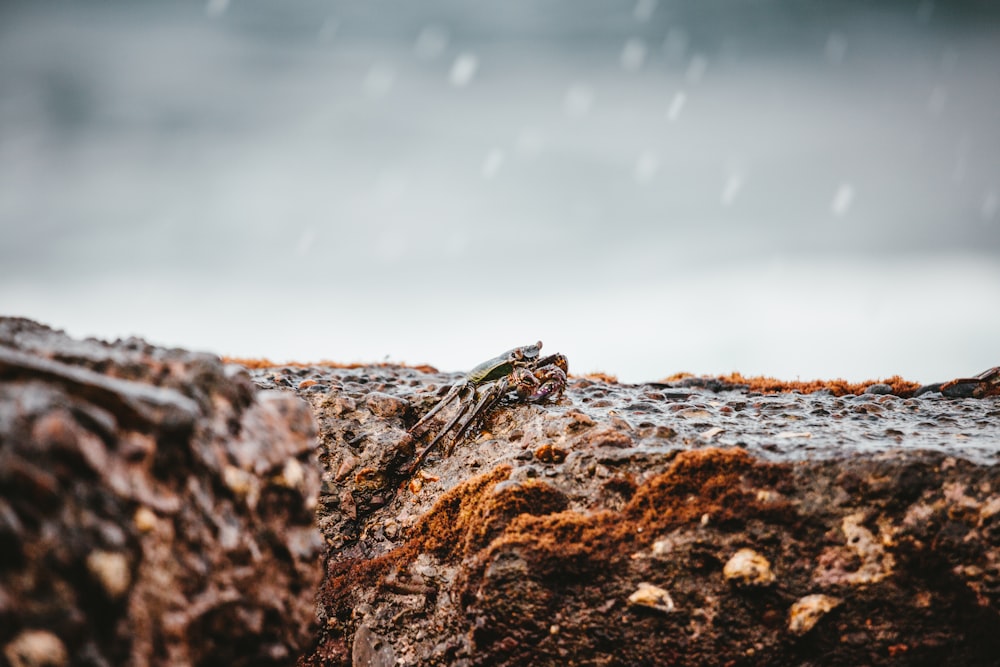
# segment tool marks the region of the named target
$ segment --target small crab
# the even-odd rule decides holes
[[[505,398],[512,395],[515,402],[530,403],[554,402],[560,398],[567,383],[568,361],[564,355],[558,354],[540,357],[542,341],[535,344],[515,348],[478,365],[460,382],[452,386],[444,397],[407,431],[416,438],[422,436],[432,418],[451,403],[459,400],[459,408],[410,465],[411,471],[420,465],[423,459],[451,430],[455,429],[451,447],[446,451],[449,455],[456,443],[478,419],[486,414]]]

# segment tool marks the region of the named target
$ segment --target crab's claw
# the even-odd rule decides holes
[[[562,395],[567,383],[568,362],[565,356],[556,354],[542,360],[542,364],[531,374],[533,382],[529,388],[528,383],[519,384],[518,392],[522,399],[531,402],[556,401]]]

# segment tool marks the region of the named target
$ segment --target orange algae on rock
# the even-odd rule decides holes
[[[668,470],[639,487],[622,514],[640,525],[646,531],[662,531],[672,526],[698,521],[707,514],[714,523],[739,522],[740,518],[750,513],[759,514],[775,509],[775,504],[760,501],[757,491],[760,486],[773,487],[787,470],[785,465],[764,463],[754,458],[742,449],[723,449],[707,448],[680,453]]]
[[[856,383],[852,383],[842,379],[801,381],[784,381],[773,378],[760,376],[747,378],[738,373],[718,378],[722,381],[739,385],[747,385],[750,390],[765,393],[779,393],[797,391],[806,394],[826,389],[836,396],[851,394],[861,394],[870,386],[880,384],[890,385],[891,393],[900,396],[908,396],[920,387],[919,383],[908,381],[897,375],[883,380],[870,380]]]
[[[679,453],[668,470],[641,485],[621,512],[569,510],[567,496],[543,480],[510,481],[511,467],[505,464],[470,480],[445,493],[418,522],[407,542],[380,557],[332,563],[322,597],[329,612],[348,620],[359,589],[378,590],[392,573],[404,570],[422,554],[429,553],[447,563],[471,559],[469,586],[485,573],[485,568],[504,552],[515,551],[534,577],[548,578],[597,573],[625,557],[651,536],[672,526],[698,523],[706,513],[731,522],[749,512],[761,513],[752,484],[760,469],[766,478],[785,469],[779,464],[761,464],[740,449],[710,449]]]
[[[887,385],[891,388],[887,393],[902,397],[909,397],[920,387],[920,383],[906,380],[897,375],[881,380],[868,380],[861,382],[849,382],[842,379],[797,381],[790,381],[764,376],[745,376],[737,372],[726,375],[700,377],[687,373],[677,373],[661,380],[665,383],[672,383],[690,381],[694,379],[718,382],[736,387],[745,387],[749,390],[766,394],[796,392],[807,394],[825,389],[835,396],[863,394],[872,385]]]
[[[595,573],[602,572],[609,563],[630,553],[647,541],[648,537],[679,526],[698,524],[707,513],[715,522],[739,523],[743,516],[767,514],[777,508],[776,504],[763,503],[758,499],[757,484],[773,484],[786,470],[786,466],[759,462],[740,449],[705,449],[679,453],[668,470],[639,486],[621,512],[603,510],[583,512],[575,510],[524,513],[514,518],[480,555],[483,563],[491,562],[496,553],[515,549],[536,576]]]

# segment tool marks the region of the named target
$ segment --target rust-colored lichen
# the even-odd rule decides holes
[[[700,520],[707,514],[716,523],[737,521],[749,512],[758,513],[771,507],[761,503],[756,494],[758,485],[773,484],[786,468],[776,464],[764,464],[754,459],[742,449],[709,449],[681,452],[668,470],[640,486],[622,513],[647,531],[662,531],[671,526]]]
[[[480,555],[482,562],[489,561],[489,553],[516,547],[538,574],[597,568],[635,548],[638,535],[659,533],[673,526],[699,522],[707,514],[720,523],[738,521],[740,516],[768,509],[758,501],[753,483],[756,478],[771,480],[784,469],[782,465],[758,463],[741,449],[706,449],[680,453],[667,471],[640,485],[622,511],[580,512],[566,509],[568,500],[558,491],[539,479],[505,483],[512,469],[505,465],[472,479],[445,493],[414,528],[408,541],[387,555],[366,561],[336,564],[327,590],[346,592],[359,585],[373,585],[391,569],[402,567],[422,553],[430,553],[445,561]]]
[[[696,379],[705,382],[715,382],[736,387],[745,387],[750,391],[768,394],[794,392],[808,394],[825,389],[835,396],[864,393],[867,388],[876,385],[885,384],[891,388],[888,393],[902,397],[909,397],[920,387],[920,383],[906,380],[897,375],[881,380],[868,380],[860,382],[849,382],[842,379],[797,381],[790,381],[764,376],[745,376],[735,371],[727,375],[717,376],[697,377],[689,373],[677,373],[660,381],[664,383],[674,383]]]
[[[906,380],[897,375],[881,380],[870,380],[854,383],[842,379],[801,381],[783,381],[767,377],[752,377],[746,378],[737,372],[719,379],[735,384],[746,384],[751,391],[759,391],[763,393],[769,393],[797,391],[803,393],[810,393],[824,389],[829,391],[836,396],[851,394],[861,394],[870,386],[878,384],[885,384],[891,387],[891,393],[900,396],[908,396],[920,387],[919,383]]]
[[[576,511],[523,514],[511,521],[501,535],[488,546],[484,559],[488,561],[492,552],[514,549],[529,562],[532,571],[537,573],[598,572],[610,561],[634,550],[637,542],[645,541],[642,536],[665,531],[675,526],[697,523],[707,514],[717,523],[736,523],[748,513],[759,513],[777,508],[764,505],[758,500],[753,480],[759,478],[771,481],[785,468],[776,464],[761,464],[740,449],[706,449],[680,453],[668,470],[640,486],[621,512],[604,511],[584,513]]]

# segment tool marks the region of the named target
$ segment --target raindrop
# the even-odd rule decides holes
[[[854,197],[854,189],[852,185],[848,183],[842,183],[838,188],[831,203],[831,209],[834,214],[838,216],[843,216],[847,214],[852,205]]]
[[[222,16],[227,10],[230,4],[229,0],[207,0],[205,10],[207,15],[212,18],[216,18]]]
[[[708,62],[706,58],[700,54],[696,54],[691,59],[685,74],[687,80],[693,83],[698,83],[703,79],[708,67]]]
[[[494,148],[490,150],[485,159],[482,168],[482,175],[487,180],[493,179],[499,171],[505,159],[505,154],[503,150],[498,148]]]
[[[827,39],[824,51],[827,61],[833,64],[838,64],[844,61],[848,47],[848,43],[846,37],[841,33],[835,31],[830,33]]]
[[[620,56],[620,62],[623,69],[632,72],[639,70],[643,65],[645,61],[647,52],[647,47],[644,41],[639,38],[631,38],[626,41]]]
[[[985,220],[990,221],[996,218],[997,214],[1000,209],[1000,198],[995,190],[989,190],[986,194],[983,200],[981,210],[982,215]]]
[[[392,67],[384,65],[373,65],[366,74],[363,84],[364,91],[369,95],[375,97],[380,97],[385,95],[392,89],[395,79],[395,71]]]
[[[451,84],[457,87],[463,87],[469,84],[475,76],[479,66],[479,60],[477,56],[471,53],[461,53],[455,60],[451,68],[449,75],[449,80]]]
[[[420,58],[428,60],[434,59],[441,55],[447,47],[449,39],[448,33],[446,29],[440,26],[434,25],[428,25],[422,29],[418,36],[414,46],[415,54]]]
[[[595,92],[591,86],[583,83],[572,84],[565,97],[564,106],[567,114],[574,117],[580,117],[588,114],[591,110],[595,101]]]
[[[742,188],[743,184],[743,179],[742,175],[738,173],[734,173],[729,176],[724,186],[722,194],[722,201],[723,205],[728,206],[732,203]]]
[[[659,169],[660,163],[658,155],[651,150],[646,150],[640,155],[635,164],[634,173],[635,178],[638,183],[644,185],[649,183],[655,176]]]
[[[672,98],[667,113],[668,120],[672,122],[677,120],[686,103],[687,97],[683,91],[677,91]]]
[[[634,8],[633,13],[634,18],[641,22],[648,22],[651,18],[657,7],[657,0],[638,0]]]

